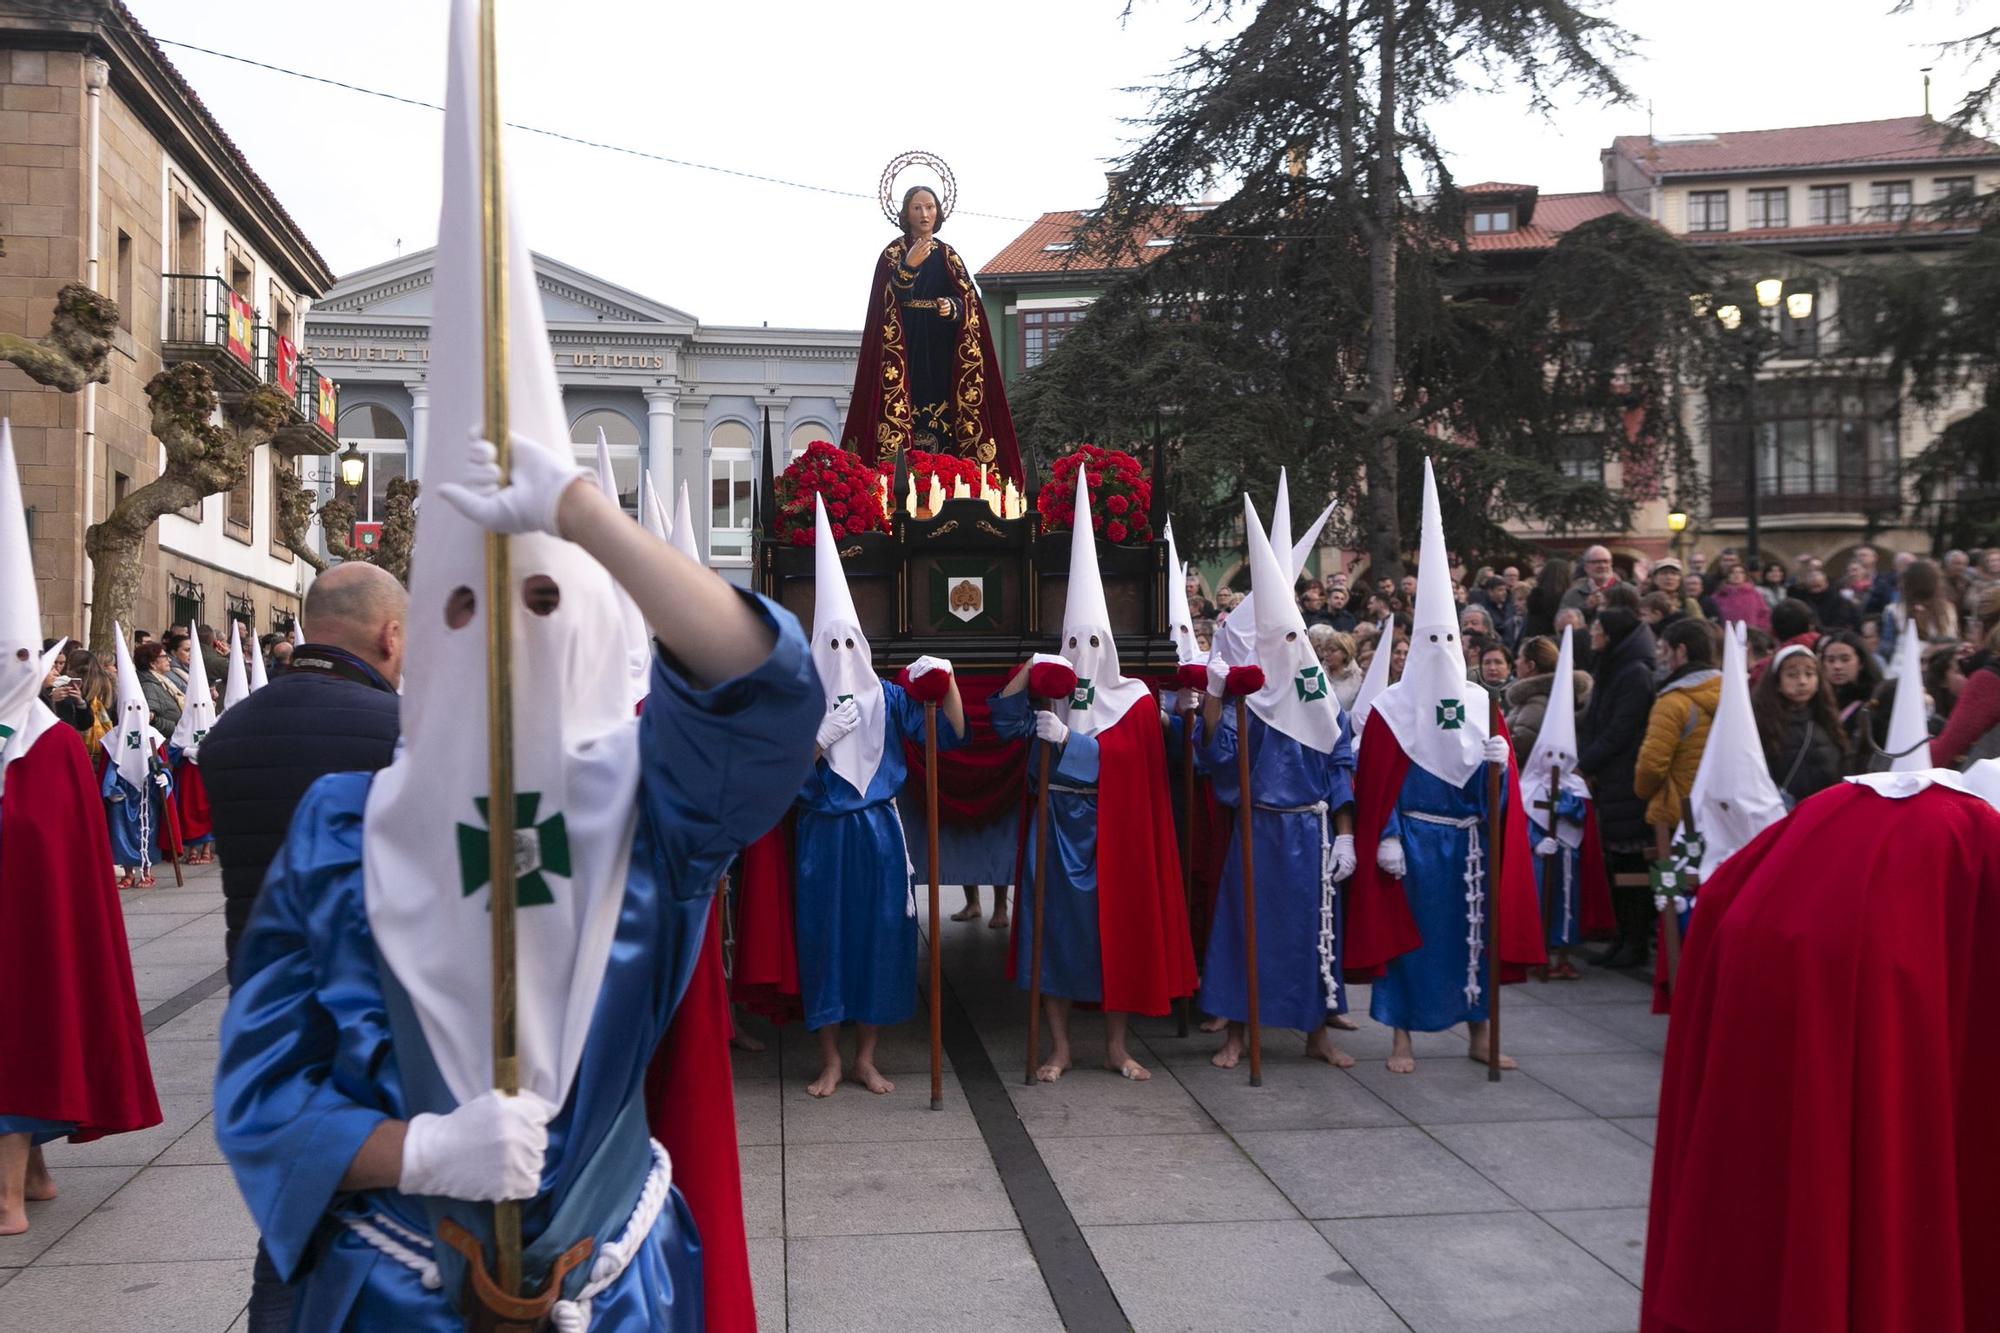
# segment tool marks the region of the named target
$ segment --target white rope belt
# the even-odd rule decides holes
[[[1330,825],[1330,808],[1326,802],[1321,801],[1309,805],[1286,807],[1255,804],[1252,809],[1279,814],[1305,814],[1317,816],[1320,830],[1320,925],[1318,943],[1320,973],[1328,1010],[1336,1009],[1339,1002],[1339,988],[1335,965],[1336,955],[1335,936],[1337,884],[1334,875],[1334,858]]]
[[[589,1280],[574,1300],[558,1300],[551,1310],[551,1325],[560,1333],[585,1333],[591,1324],[593,1299],[614,1284],[629,1266],[657,1222],[669,1195],[672,1181],[671,1162],[666,1148],[651,1140],[652,1166],[641,1194],[621,1234],[599,1250],[592,1263]],[[368,1218],[341,1218],[345,1225],[370,1246],[415,1272],[425,1290],[439,1290],[441,1281],[435,1260],[429,1257],[435,1243],[378,1211]]]
[[[1566,939],[1574,936],[1574,870],[1576,855],[1572,848],[1558,847],[1563,869],[1563,907],[1564,913],[1561,930],[1562,937]]]
[[[1468,908],[1468,962],[1464,994],[1469,1005],[1478,1003],[1484,992],[1480,981],[1484,939],[1485,888],[1484,883],[1484,850],[1477,830],[1483,821],[1481,816],[1448,817],[1417,811],[1405,811],[1403,816],[1419,822],[1467,830],[1468,847],[1464,877],[1466,888],[1465,898]]]

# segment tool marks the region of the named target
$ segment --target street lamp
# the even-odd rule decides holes
[[[1685,532],[1689,523],[1689,515],[1684,511],[1676,509],[1667,513],[1666,522],[1671,536],[1671,548],[1676,559],[1681,559]]]
[[[338,460],[339,478],[342,484],[352,490],[358,490],[364,482],[366,474],[366,459],[356,444],[350,442]]]
[[[1785,318],[1803,322],[1813,317],[1814,295],[1809,289],[1785,293],[1783,278],[1766,277],[1755,280],[1749,287],[1757,308],[1751,319],[1745,320],[1745,303],[1727,303],[1714,307],[1713,315],[1724,330],[1740,339],[1744,365],[1743,414],[1746,441],[1745,472],[1746,563],[1754,570],[1759,566],[1759,526],[1760,512],[1758,466],[1759,445],[1754,407],[1757,376],[1763,362],[1781,347],[1783,341],[1775,322],[1767,323],[1761,312],[1777,310],[1782,303]],[[1686,515],[1677,512],[1669,517],[1669,528],[1678,535],[1686,526]],[[1712,300],[1706,294],[1691,298],[1698,314]],[[1677,528],[1673,522],[1677,516],[1681,521]]]

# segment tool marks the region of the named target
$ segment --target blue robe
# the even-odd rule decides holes
[[[1273,729],[1253,714],[1250,723],[1253,857],[1256,871],[1260,1024],[1312,1032],[1322,1026],[1327,1013],[1347,1011],[1345,987],[1329,998],[1321,975],[1322,819],[1316,814],[1278,812],[1323,801],[1329,806],[1325,831],[1330,846],[1332,814],[1353,804],[1353,763],[1345,724],[1333,752],[1322,754]],[[1248,1018],[1240,823],[1233,824],[1208,940],[1198,1004],[1207,1013],[1241,1022]],[[1233,708],[1224,708],[1220,726],[1201,735],[1198,752],[1209,773],[1217,801],[1234,808],[1238,801],[1238,739]],[[1341,894],[1335,893],[1333,976],[1339,978]]]
[[[1546,943],[1552,946],[1573,946],[1581,941],[1579,925],[1583,888],[1580,861],[1581,849],[1570,847],[1559,839],[1555,857],[1533,856],[1533,864],[1543,921],[1547,924]],[[1559,823],[1582,825],[1588,816],[1586,801],[1575,793],[1562,791],[1556,803],[1555,817]],[[1550,835],[1539,819],[1532,815],[1528,819],[1530,846],[1538,846]],[[1555,898],[1552,906],[1548,897],[1552,892]]]
[[[1096,871],[1097,862],[1098,808],[1094,789],[1098,779],[1099,746],[1095,738],[1073,731],[1050,770],[1048,861],[1041,986],[1042,994],[1091,1003],[1102,1001],[1103,986]],[[1017,900],[1014,937],[1017,985],[1028,990],[1032,975],[1032,924],[1035,905],[1035,852],[1037,836],[1031,813]],[[995,695],[990,702],[993,730],[1004,739],[1034,739],[1033,701],[1024,690],[1011,696]],[[1040,762],[1031,745],[1028,776],[1032,796]]]
[[[845,1021],[887,1026],[907,1020],[913,1012],[916,984],[917,931],[909,866],[916,849],[909,849],[894,800],[907,779],[904,739],[923,740],[924,708],[895,683],[883,683],[884,746],[880,763],[864,796],[820,757],[799,792],[795,834],[795,926],[804,1021],[809,1030]],[[963,740],[939,712],[938,747],[941,752],[957,747]]]
[[[147,799],[121,777],[114,763],[106,762],[101,780],[101,788],[114,865],[122,867],[148,866],[160,858],[156,851],[166,840],[163,828],[166,801],[172,791],[172,778],[165,789],[154,784],[149,787],[150,810],[146,809]],[[156,757],[149,764],[149,777],[168,771]]]
[[[279,1274],[299,1284],[294,1328],[459,1332],[464,1325],[442,1292],[424,1291],[415,1272],[369,1246],[337,1218],[380,1214],[426,1238],[431,1224],[422,1202],[393,1189],[343,1194],[337,1184],[366,1137],[384,1120],[413,1114],[413,1075],[399,1066],[363,892],[363,821],[372,774],[339,774],[308,790],[248,923],[234,967],[235,991],[223,1022],[215,1099],[216,1134]],[[758,603],[780,638],[767,660],[748,675],[701,692],[655,659],[649,701],[640,723],[639,816],[628,882],[597,1007],[569,1098],[550,1122],[541,1196],[523,1204],[523,1237],[532,1244],[619,1117],[640,1112],[647,1068],[694,968],[716,882],[735,851],[775,823],[800,780],[825,700],[795,620]],[[646,1244],[616,1283],[595,1299],[593,1329],[697,1329],[702,1319],[700,1245],[686,1204],[676,1188]]]
[[[1476,1002],[1465,995],[1471,953],[1466,878],[1468,839],[1477,837],[1483,849],[1487,841],[1486,796],[1487,769],[1482,765],[1462,787],[1452,787],[1414,762],[1409,769],[1382,838],[1399,837],[1408,864],[1402,885],[1423,944],[1392,960],[1372,988],[1370,1014],[1379,1024],[1415,1031],[1441,1031],[1462,1023],[1486,1020],[1485,967],[1479,973],[1481,992]],[[1411,819],[1412,811],[1453,819],[1478,818],[1475,827],[1462,828]],[[1490,849],[1486,849],[1481,888],[1490,867]]]

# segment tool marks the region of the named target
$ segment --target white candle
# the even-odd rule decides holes
[[[916,515],[918,508],[918,499],[915,475],[913,471],[909,477],[909,482],[907,500],[907,512],[912,516]]]
[[[945,498],[943,488],[938,475],[934,472],[931,477],[928,495],[928,506],[933,518],[940,511]]]

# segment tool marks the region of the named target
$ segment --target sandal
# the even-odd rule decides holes
[[[1580,979],[1580,974],[1573,962],[1565,960],[1548,968],[1548,978],[1556,980],[1575,980]]]

